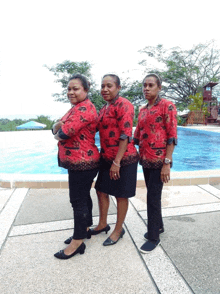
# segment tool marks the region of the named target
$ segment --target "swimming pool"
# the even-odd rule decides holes
[[[0,132],[0,139],[1,143],[0,150],[0,173],[19,174],[67,174],[66,170],[57,166],[57,144],[50,131],[24,131],[20,132]],[[175,148],[173,156],[174,165],[173,166],[172,171],[186,171],[211,170],[220,169],[220,133],[216,133],[207,131],[191,130],[182,127],[178,127],[178,144]],[[99,138],[97,134],[96,139],[96,143],[99,148]],[[137,171],[142,172],[141,166],[139,166]]]

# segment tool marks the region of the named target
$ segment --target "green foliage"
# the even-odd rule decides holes
[[[55,99],[55,101],[60,101],[65,103],[69,102],[67,96],[67,87],[69,78],[74,74],[78,74],[77,73],[85,75],[88,79],[90,83],[90,86],[89,97],[99,111],[104,104],[104,102],[101,96],[96,88],[96,85],[92,78],[90,71],[91,71],[92,66],[88,61],[80,62],[74,62],[67,60],[62,63],[57,63],[56,66],[50,67],[49,68],[46,64],[45,66],[49,71],[53,72],[56,78],[55,82],[60,84],[62,88],[63,89],[61,93],[56,93],[52,95]]]
[[[44,124],[47,126],[43,129],[46,130],[51,130],[53,125],[55,122],[55,120],[51,120],[49,116],[40,115],[42,116],[38,116],[37,119],[34,120],[40,123]]]
[[[2,119],[0,119],[0,129],[1,133],[3,131],[16,131],[16,126],[17,126],[26,122],[26,120],[18,119],[16,119],[12,120],[12,121],[6,118]]]
[[[201,91],[203,86],[210,81],[214,82],[220,80],[220,49],[216,49],[215,42],[211,41],[204,44],[199,44],[188,50],[183,50],[178,47],[169,49],[165,49],[162,44],[155,47],[149,46],[140,51],[148,57],[139,63],[147,68],[147,73],[153,72],[157,73],[162,77],[163,83],[163,96],[176,102],[183,103],[187,105],[191,102],[189,97]],[[149,61],[152,60],[158,64],[158,68],[152,67],[149,66]]]
[[[188,107],[189,110],[192,111],[202,111],[206,116],[209,115],[208,108],[207,109],[207,104],[203,102],[203,97],[201,92],[199,93],[194,94],[196,95],[190,95],[189,97],[191,101],[191,103]]]
[[[181,126],[185,124],[187,120],[187,118],[183,117],[182,117],[178,115],[177,118],[177,124]]]
[[[37,119],[32,119],[26,120],[18,119],[10,120],[6,118],[7,119],[0,119],[0,132],[5,131],[24,131],[22,130],[17,130],[16,127],[17,126],[21,125],[29,121],[36,121],[40,123],[46,124],[46,126],[44,129],[44,130],[48,130],[52,129],[52,127],[55,122],[56,121],[52,120],[47,116],[41,115],[42,116],[38,116]]]
[[[142,102],[146,100],[145,99],[143,95],[142,88],[142,83],[141,83],[138,81],[137,80],[133,82],[129,82],[127,79],[122,85],[121,92],[120,90],[120,95],[126,98],[131,101],[134,105],[138,105]]]

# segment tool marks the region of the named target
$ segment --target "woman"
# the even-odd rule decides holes
[[[156,74],[148,74],[143,81],[143,93],[148,102],[146,106],[141,109],[138,118],[138,123],[134,135],[134,142],[139,145],[140,159],[140,163],[143,167],[143,171],[147,190],[147,203],[148,225],[148,231],[144,236],[147,241],[142,246],[139,250],[143,253],[148,253],[155,249],[160,242],[159,235],[164,232],[161,210],[161,198],[163,183],[167,183],[170,178],[170,170],[172,163],[172,155],[174,147],[177,143],[177,114],[176,109],[173,103],[159,97],[159,93],[162,85],[160,77]]]
[[[90,195],[90,191],[93,180],[98,173],[99,161],[100,157],[99,152],[95,144],[95,137],[97,122],[97,113],[95,107],[88,98],[89,84],[86,78],[80,74],[76,74],[71,77],[68,84],[67,96],[72,106],[72,107],[63,117],[60,121],[53,126],[53,132],[55,135],[55,139],[59,140],[58,147],[59,150],[58,157],[59,166],[68,169],[69,183],[69,189],[70,201],[72,205],[74,214],[74,235],[65,241],[65,243],[69,244],[67,248],[56,253],[54,256],[60,259],[67,259],[77,254],[78,253],[83,254],[86,247],[82,240],[86,238],[91,238],[91,234],[89,228],[92,224],[92,201]]]
[[[107,238],[103,244],[105,246],[116,244],[119,239],[122,238],[125,232],[122,227],[128,208],[128,198],[135,195],[137,171],[137,165],[139,157],[132,141],[132,129],[134,113],[134,107],[128,100],[119,96],[120,84],[120,80],[118,76],[111,74],[103,76],[101,88],[101,94],[103,98],[107,103],[100,111],[98,121],[98,128],[100,136],[101,148],[101,165],[97,181],[95,187],[97,193],[99,205],[100,217],[98,226],[90,231],[93,236],[105,231],[106,233],[110,230],[110,226],[107,223],[107,217],[109,205],[109,195],[115,196],[117,201],[117,221],[114,229],[109,238]]]

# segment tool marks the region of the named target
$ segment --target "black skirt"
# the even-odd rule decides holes
[[[137,163],[133,163],[129,165],[123,166],[121,166],[120,171],[120,178],[116,180],[111,180],[110,177],[109,172],[111,167],[111,163],[109,163],[101,159],[101,164],[100,169],[97,180],[95,185],[95,189],[100,192],[101,192],[120,198],[129,198],[135,196],[136,192],[137,173],[137,169],[138,161]]]

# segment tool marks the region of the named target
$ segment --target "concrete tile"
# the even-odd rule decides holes
[[[189,177],[188,179],[172,179],[172,185],[175,186],[188,186],[186,185],[190,186],[191,184]]]
[[[50,222],[39,223],[23,225],[14,226],[10,232],[9,236],[19,236],[31,234],[42,233],[56,231],[73,229],[74,227],[74,223],[73,219],[69,220],[65,220]],[[116,215],[108,215],[108,222],[109,223],[113,231],[114,225],[116,222]],[[98,225],[99,217],[93,217],[93,227],[97,225]],[[69,236],[65,237],[68,238],[68,237]]]
[[[204,185],[209,183],[209,178],[204,177],[202,178],[191,178],[191,185]]]
[[[212,212],[219,211],[220,209],[220,202],[218,203],[214,203],[202,204],[178,207],[170,207],[162,208],[162,212],[163,218],[173,216],[178,216],[191,214],[200,213]],[[147,215],[146,210],[142,211],[139,211],[139,214],[143,220],[146,220],[147,219]]]
[[[27,193],[28,189],[24,188],[22,189],[16,189],[10,198],[7,204],[1,212],[0,217],[0,250],[4,243],[9,231],[21,205]]]
[[[216,185],[220,184],[220,177],[210,177],[209,180],[209,184],[212,185]]]
[[[220,198],[220,190],[214,187],[215,186],[207,185],[200,185],[198,186],[205,190],[209,193],[219,198]]]
[[[186,217],[172,217],[164,219],[165,229],[165,233],[161,235],[161,242],[163,247],[182,275],[190,285],[194,294],[215,294],[219,293],[220,285],[220,274],[219,251],[219,247],[220,237],[219,233],[220,221],[220,211],[200,214],[193,214]]]
[[[15,225],[21,225],[39,223],[46,222],[50,222],[64,220],[73,219],[73,212],[72,207],[69,200],[69,189],[62,189],[31,189],[26,197],[18,214],[15,221]],[[93,202],[93,215],[97,216],[99,213],[97,198],[96,193],[94,187],[91,190],[91,195]],[[116,208],[112,201],[110,201],[109,214],[116,214]]]
[[[1,187],[0,192],[0,213],[1,211],[7,202],[10,197],[14,191],[14,189],[2,189]]]
[[[55,182],[51,181],[47,181],[49,182],[41,182],[41,186],[38,188],[51,189],[59,189],[60,187],[60,181],[53,181]]]
[[[101,245],[106,238],[105,234],[101,234],[86,241],[86,250],[84,255],[79,254],[68,260],[59,260],[54,257],[53,254],[64,247],[63,241],[66,237],[67,231],[60,231],[58,232],[23,236],[9,238],[2,252],[0,274],[2,278],[0,285],[0,293],[8,294],[15,293],[52,293],[56,294],[67,293],[91,293],[108,294],[112,293],[123,294],[135,294],[133,293],[142,294],[146,293],[153,294],[158,293],[132,241],[127,232],[124,236],[115,246],[105,247]],[[67,233],[71,234],[71,230]]]
[[[173,207],[177,206],[177,207],[193,205],[195,204],[210,203],[218,202],[218,199],[212,195],[212,194],[197,186],[165,186],[163,187],[162,196],[162,207],[164,208],[169,207]],[[146,187],[144,188],[137,188],[137,192],[135,197],[131,198],[131,200],[133,204],[138,211],[142,210],[146,210],[146,197],[147,191]]]
[[[217,198],[212,195],[203,189],[197,186],[174,186],[170,187],[165,187],[163,188],[162,197],[162,207],[170,207],[190,205],[197,204],[207,203],[218,202]]]
[[[0,187],[4,188],[8,188],[11,189],[12,187],[12,183],[10,182],[5,181],[1,181],[0,183]]]
[[[68,189],[69,187],[68,182],[64,181],[66,182],[62,181],[64,182],[60,182],[60,188],[63,189]]]
[[[37,189],[42,188],[42,182],[37,182],[21,181],[15,181],[13,184],[14,187],[17,188],[28,188]]]
[[[189,290],[188,286],[179,274],[174,265],[166,255],[159,245],[154,251],[148,254],[140,254],[142,258],[154,280],[160,292],[158,293],[167,294],[188,294],[193,293]],[[145,241],[143,237],[144,234],[147,230],[146,226],[137,213],[133,206],[130,204],[125,222],[127,228],[134,242],[138,249]],[[147,291],[144,293],[148,293]]]

